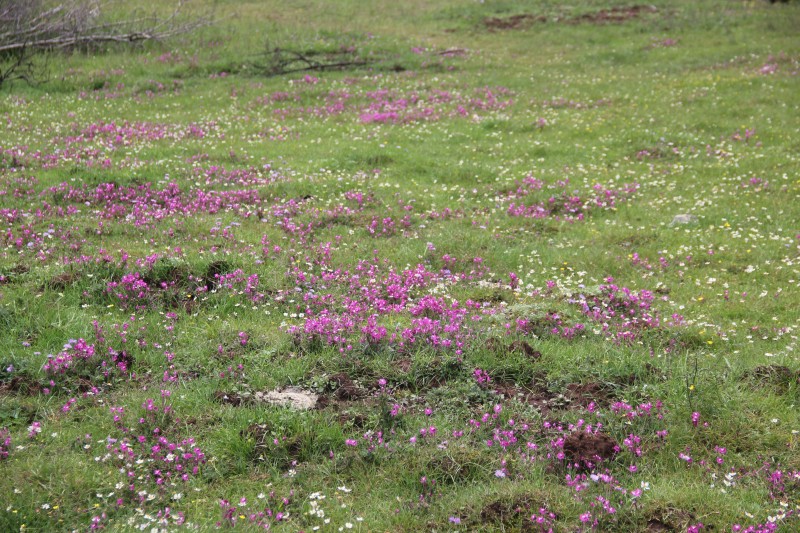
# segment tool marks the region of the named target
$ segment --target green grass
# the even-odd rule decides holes
[[[411,531],[538,530],[530,517],[545,512],[543,531],[682,531],[698,525],[721,531],[776,521],[780,532],[797,529],[800,495],[800,365],[797,345],[800,271],[799,44],[799,3],[651,1],[656,10],[627,11],[629,2],[347,2],[195,2],[191,10],[217,9],[217,24],[164,43],[48,57],[50,79],[40,84],[7,83],[0,90],[0,446],[5,427],[12,443],[0,461],[0,531],[70,531],[102,526],[115,532],[154,527],[169,507],[163,528],[311,530]],[[267,76],[265,52],[276,47],[329,58],[343,49],[368,63],[341,69]],[[168,479],[160,485],[148,459],[159,438],[203,450],[204,461],[186,481]],[[586,424],[598,425],[621,449],[592,470],[575,468],[559,455]],[[582,310],[582,301],[606,311],[619,304],[600,289],[608,277],[647,303],[638,315],[659,323],[625,323],[618,315],[592,321]],[[252,399],[259,393],[292,386],[322,395],[316,410],[296,411]],[[464,310],[464,322],[432,339],[419,331],[413,343],[402,335],[421,319],[456,320],[435,305]],[[97,353],[59,373],[45,368],[70,340],[85,339]],[[336,341],[312,333],[313,319],[327,314],[356,324]],[[362,331],[372,313],[387,337],[370,341]],[[542,206],[542,217],[510,216],[511,205]],[[148,285],[117,296],[134,272]],[[640,411],[651,402],[653,416],[625,416],[625,403]],[[599,23],[608,14],[630,13],[624,21]],[[672,224],[679,213],[697,217],[689,224]],[[115,448],[128,437],[133,455]],[[142,0],[147,11],[165,8]]]

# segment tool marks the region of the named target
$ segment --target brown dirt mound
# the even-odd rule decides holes
[[[351,426],[356,429],[359,430],[365,429],[369,421],[367,416],[361,413],[340,413],[337,419],[340,425],[345,426]]]
[[[336,388],[334,392],[336,399],[343,401],[351,401],[357,399],[363,395],[363,391],[358,388],[347,374],[343,373],[333,375],[330,379],[332,382],[336,384]]]
[[[592,402],[601,407],[607,407],[615,398],[613,385],[593,382],[585,383],[568,383],[561,392],[551,390],[545,385],[534,380],[526,387],[520,387],[514,383],[504,382],[493,382],[493,388],[496,394],[528,404],[537,408],[545,415],[554,410],[579,410],[586,409]]]
[[[5,394],[13,394],[35,396],[41,392],[42,388],[41,384],[29,376],[23,375],[16,375],[9,380],[3,383],[0,383],[0,395]]]
[[[236,392],[226,392],[221,390],[214,393],[214,399],[219,403],[231,405],[235,407],[238,407],[246,403],[250,399]]]
[[[787,367],[782,365],[762,365],[755,368],[747,374],[750,377],[770,381],[777,380],[781,381],[788,380],[795,376],[795,373]]]
[[[655,6],[637,5],[632,6],[620,6],[602,10],[567,19],[566,22],[571,24],[586,23],[598,24],[617,23],[622,23],[637,18],[645,13],[654,13],[658,11]]]
[[[77,281],[78,277],[75,273],[70,272],[66,272],[55,276],[47,283],[48,287],[54,290],[64,290],[72,285]]]
[[[490,30],[503,30],[524,29],[536,22],[544,22],[548,19],[543,15],[520,14],[507,17],[489,17],[484,19],[483,23],[486,28]]]
[[[762,365],[752,369],[743,376],[745,380],[752,384],[755,387],[771,386],[777,388],[779,392],[783,392],[790,387],[793,383],[800,384],[800,372],[795,372],[783,365]]]
[[[655,13],[659,10],[655,6],[643,5],[635,5],[631,6],[619,6],[570,17],[554,17],[552,21],[568,24],[580,24],[584,23],[595,24],[620,24],[639,17],[647,13]],[[483,24],[489,31],[526,29],[536,23],[548,22],[548,17],[544,15],[522,14],[517,14],[512,16],[502,17],[488,17],[483,20]]]
[[[534,349],[525,341],[518,341],[520,340],[510,343],[509,350],[513,352],[520,352],[530,359],[534,361],[540,359],[542,355],[539,351]]]
[[[502,524],[508,527],[520,527],[520,531],[534,531],[534,525],[530,520],[531,513],[538,511],[542,506],[540,501],[530,495],[524,494],[509,500],[497,500],[490,503],[483,508],[480,513],[480,523]]]
[[[593,402],[598,405],[603,406],[607,406],[613,399],[613,392],[609,386],[594,382],[587,383],[571,383],[566,386],[565,396],[571,401],[573,406],[587,408]]]
[[[615,440],[606,434],[601,432],[595,433],[590,433],[580,430],[576,430],[565,439],[564,446],[564,452],[569,462],[587,468],[591,468],[598,463],[612,459],[619,452],[619,447]]]
[[[657,519],[650,519],[647,524],[646,529],[647,533],[653,533],[668,532],[675,531],[675,529]]]
[[[649,533],[674,532],[681,531],[685,531],[687,526],[696,519],[693,513],[683,510],[668,507],[668,508],[657,509],[651,513],[647,523],[645,531]]]
[[[334,389],[332,392],[324,392],[318,396],[315,409],[322,410],[332,405],[342,408],[349,402],[353,402],[364,396],[365,392],[354,383],[348,374],[343,372],[334,375],[329,378],[329,383],[333,385]]]

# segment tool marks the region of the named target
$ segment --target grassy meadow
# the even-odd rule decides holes
[[[215,9],[217,24],[162,43],[41,56],[49,78],[39,84],[8,83],[0,87],[0,531],[273,530],[284,531],[798,531],[800,523],[800,2],[655,0],[641,5],[616,0],[299,2],[210,0],[189,3],[189,13]],[[313,400],[310,410],[274,402],[281,393]],[[114,9],[166,10],[170,6],[139,0]]]

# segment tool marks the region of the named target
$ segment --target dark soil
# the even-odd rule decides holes
[[[14,279],[19,275],[27,273],[30,269],[26,266],[22,264],[19,264],[6,271],[6,274],[0,273],[0,285],[9,284],[18,280]]]
[[[334,392],[335,398],[341,401],[352,401],[357,399],[363,395],[363,391],[357,387],[348,375],[344,373],[340,373],[333,375],[329,380],[337,386]]]
[[[54,290],[64,290],[74,284],[77,280],[77,274],[69,272],[66,272],[55,276],[48,282],[48,287]]]
[[[516,399],[521,402],[534,406],[546,416],[552,411],[561,409],[580,410],[586,409],[593,402],[600,407],[606,407],[612,403],[615,398],[613,385],[593,382],[585,383],[568,383],[561,392],[552,390],[544,384],[534,380],[526,387],[521,387],[513,383],[503,382],[496,382],[493,387],[496,393],[510,399]]]
[[[12,268],[11,272],[15,274],[25,274],[29,272],[30,268],[27,266],[23,264],[18,264]]]
[[[693,513],[683,510],[671,508],[665,508],[663,509],[656,509],[650,516],[647,523],[645,531],[648,533],[655,533],[685,531],[687,527],[695,518]]]
[[[250,398],[243,396],[236,392],[215,391],[214,398],[217,402],[238,407],[249,402]]]
[[[632,6],[621,6],[605,9],[575,17],[570,18],[565,20],[566,23],[574,24],[585,23],[597,24],[618,23],[622,23],[637,18],[645,13],[654,13],[658,11],[656,7],[644,5],[636,5]]]
[[[673,528],[657,519],[650,519],[647,524],[646,529],[647,533],[651,533],[668,532],[675,531]]]
[[[564,443],[564,451],[568,460],[572,464],[576,464],[581,467],[590,468],[601,462],[612,459],[619,452],[619,447],[615,440],[603,432],[591,433],[581,430],[576,430],[567,437]]]
[[[350,413],[339,413],[337,421],[338,419],[339,424],[345,427],[351,426],[355,429],[360,430],[365,429],[368,423],[368,418],[366,415],[359,413],[352,414]]]
[[[540,359],[542,355],[540,351],[534,349],[525,341],[518,341],[520,340],[510,343],[509,350],[513,352],[520,352],[530,359],[534,361]]]
[[[577,407],[586,408],[593,402],[600,406],[606,406],[610,404],[614,397],[613,390],[611,386],[593,382],[583,384],[577,383],[571,383],[566,386],[565,396],[571,400],[573,406]]]
[[[755,388],[770,386],[776,389],[781,393],[785,392],[793,384],[800,384],[800,371],[796,372],[785,366],[781,365],[761,365],[744,374],[743,379],[751,384]]]
[[[225,261],[214,261],[208,265],[203,276],[203,284],[208,291],[213,290],[217,285],[219,276],[233,271],[231,265]]]
[[[543,15],[521,14],[508,17],[491,17],[484,19],[483,23],[486,28],[490,30],[508,30],[523,29],[528,27],[537,22],[546,22],[547,18]]]
[[[551,21],[569,24],[620,24],[638,18],[644,14],[658,12],[657,7],[645,5],[635,5],[633,6],[619,6],[571,17],[554,17]],[[517,30],[529,28],[535,23],[543,23],[548,21],[548,17],[544,15],[521,14],[504,17],[488,17],[483,20],[483,24],[489,31],[506,30]]]
[[[534,525],[530,519],[531,514],[538,511],[542,506],[540,501],[529,495],[521,495],[509,500],[505,499],[497,500],[490,503],[481,510],[479,519],[482,524],[501,524],[507,527],[515,528],[519,527],[521,531],[534,531]]]
[[[121,363],[125,365],[126,371],[129,372],[132,370],[135,361],[133,356],[124,350],[119,352],[115,352],[112,354],[113,362],[117,365]]]
[[[556,407],[552,402],[559,396],[550,391],[543,385],[532,382],[529,388],[521,387],[513,383],[498,381],[493,383],[493,388],[495,393],[509,399],[515,399],[520,402],[529,404],[537,408],[543,413],[547,413],[551,410]]]
[[[366,395],[366,391],[358,386],[346,372],[340,372],[329,377],[329,386],[333,388],[333,392],[323,392],[319,394],[315,408],[317,410],[323,410],[330,406],[334,406],[337,411],[347,408],[347,404],[354,402],[362,398]],[[342,423],[348,422],[343,420]]]
[[[331,403],[331,396],[326,394],[320,394],[314,409],[319,410],[323,410],[328,407]]]
[[[34,396],[38,395],[41,392],[42,388],[41,384],[29,376],[23,374],[19,374],[4,382],[0,382],[0,395],[5,394],[12,394]]]

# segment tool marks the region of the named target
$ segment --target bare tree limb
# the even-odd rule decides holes
[[[163,40],[177,35],[184,34],[213,23],[212,16],[197,16],[187,17],[182,13],[186,2],[179,0],[169,14],[164,16],[134,14],[118,21],[103,18],[103,10],[112,0],[63,0],[55,5],[49,0],[0,0],[0,84],[17,78],[32,83],[40,74],[36,57],[37,53],[44,50],[64,50],[87,49],[110,43],[127,45],[152,40]]]
[[[268,76],[274,76],[297,72],[332,70],[369,65],[370,61],[364,57],[359,56],[347,51],[340,51],[335,53],[319,54],[309,54],[293,50],[276,47],[265,53],[266,64],[257,64],[253,66]],[[316,60],[315,57],[322,57]]]
[[[23,50],[66,49],[86,47],[106,43],[134,43],[149,40],[161,40],[189,32],[212,23],[212,17],[197,17],[186,20],[182,17],[183,1],[179,2],[171,13],[164,17],[152,16],[131,18],[119,21],[104,21],[100,19],[103,5],[95,0],[69,0],[50,9],[45,9],[41,0],[0,0],[0,19],[4,28],[0,31],[0,54]]]

